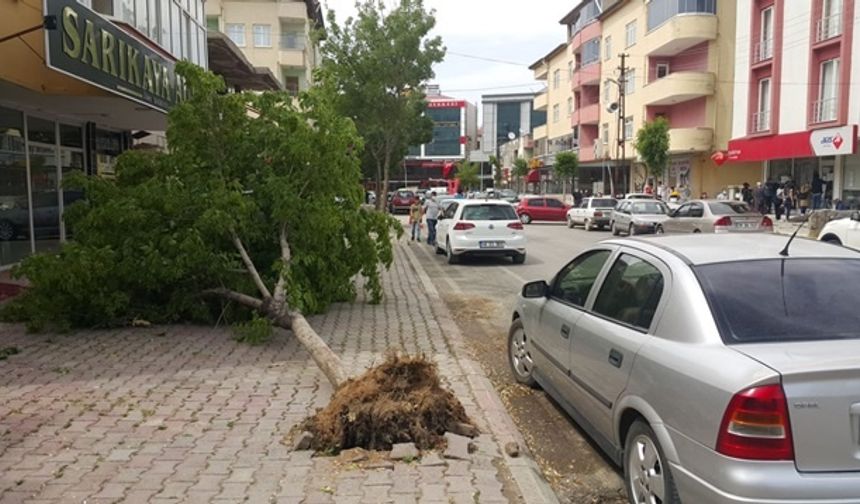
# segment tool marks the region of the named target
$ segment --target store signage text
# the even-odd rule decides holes
[[[48,66],[120,95],[165,112],[185,97],[185,86],[181,77],[175,74],[174,63],[90,9],[73,0],[45,0],[46,15],[57,16],[57,30],[46,30]]]
[[[830,128],[812,131],[810,135],[810,144],[816,156],[838,155],[853,154],[856,141],[856,129],[854,125],[837,128]]]
[[[459,100],[436,100],[434,101],[428,101],[427,107],[431,109],[442,108],[461,108],[465,107],[465,101]]]

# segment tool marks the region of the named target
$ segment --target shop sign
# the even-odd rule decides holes
[[[185,87],[181,77],[176,75],[173,61],[157,52],[90,9],[74,0],[44,0],[45,15],[57,20],[55,29],[46,29],[46,66],[78,79],[153,108],[165,112],[185,97]]]
[[[433,109],[440,108],[461,108],[465,107],[465,101],[459,100],[436,100],[427,102],[427,108]]]
[[[856,127],[852,125],[836,128],[831,128],[812,131],[810,135],[810,144],[816,156],[848,155],[854,153],[856,133]]]

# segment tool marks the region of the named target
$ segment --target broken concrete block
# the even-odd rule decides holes
[[[447,462],[440,457],[438,453],[432,452],[424,455],[421,460],[420,466],[425,467],[434,467],[447,466]]]
[[[473,438],[477,437],[480,433],[477,427],[471,424],[459,422],[453,422],[447,428],[448,432],[468,437]]]
[[[446,432],[444,436],[447,442],[447,446],[443,456],[448,459],[465,460],[469,460],[469,450],[470,438],[456,434]]]
[[[389,457],[392,460],[414,460],[419,456],[419,452],[414,443],[400,443],[393,445]]]
[[[302,451],[309,450],[312,442],[314,438],[313,434],[307,431],[303,431],[298,435],[294,441],[293,448],[294,451]]]
[[[504,445],[505,452],[509,457],[515,458],[519,457],[520,453],[519,446],[517,442],[509,442]]]

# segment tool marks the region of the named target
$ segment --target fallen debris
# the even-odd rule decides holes
[[[402,460],[409,461],[415,460],[420,454],[414,443],[399,443],[393,445],[392,449],[389,456],[390,459],[400,461]]]
[[[518,442],[507,442],[504,447],[506,453],[509,457],[516,458],[520,456],[520,450]]]
[[[445,438],[447,442],[447,446],[443,455],[446,459],[468,460],[470,451],[470,438],[451,433],[445,433]]]

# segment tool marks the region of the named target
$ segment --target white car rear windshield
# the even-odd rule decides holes
[[[630,209],[632,214],[657,214],[659,215],[668,214],[668,208],[664,203],[653,201],[637,202],[631,204]]]
[[[860,259],[837,259],[787,258],[780,259],[722,263],[694,267],[722,336],[726,344],[844,339],[860,338],[860,295],[855,283],[860,276]]]
[[[463,208],[462,216],[461,220],[472,221],[480,221],[485,220],[494,221],[517,220],[516,212],[510,205],[484,204],[480,205],[468,205]]]
[[[710,203],[708,204],[712,214],[717,215],[728,215],[749,213],[751,210],[749,206],[744,203],[738,202],[719,202],[717,203]]]
[[[613,199],[607,199],[596,199],[592,200],[592,208],[614,208],[617,204],[617,200]]]

